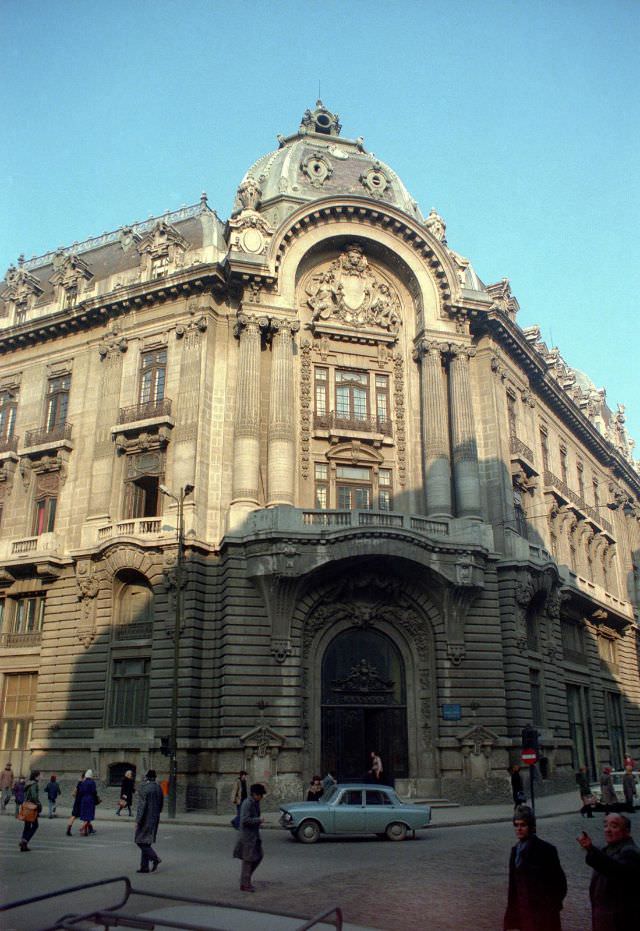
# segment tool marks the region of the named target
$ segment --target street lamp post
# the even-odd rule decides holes
[[[169,785],[168,808],[169,817],[174,818],[176,814],[177,790],[177,753],[179,689],[178,685],[180,656],[179,649],[182,620],[182,584],[184,549],[184,499],[193,492],[194,488],[193,484],[185,484],[176,496],[166,486],[160,485],[160,492],[177,502],[177,554],[175,578],[176,582],[174,629],[173,674],[169,746]]]

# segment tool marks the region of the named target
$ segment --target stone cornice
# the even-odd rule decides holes
[[[617,477],[622,478],[640,495],[640,478],[631,467],[606,440],[549,374],[544,360],[530,344],[521,330],[500,311],[494,309],[476,316],[472,325],[474,335],[490,334],[524,371],[541,398],[562,418],[564,422],[599,460],[603,466],[610,468]]]
[[[165,278],[142,282],[119,288],[103,295],[87,298],[79,302],[74,308],[43,316],[19,326],[10,327],[0,332],[0,354],[5,353],[44,341],[56,339],[80,331],[103,325],[106,321],[125,314],[132,309],[136,309],[210,290],[215,287],[225,288],[225,279],[217,264],[203,264],[183,269]]]

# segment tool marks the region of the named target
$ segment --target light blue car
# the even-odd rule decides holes
[[[318,802],[295,802],[281,806],[280,825],[291,832],[292,836],[302,843],[316,843],[320,835],[375,834],[396,841],[404,840],[410,831],[414,836],[416,830],[426,828],[431,820],[431,808],[426,805],[416,805],[402,801],[392,787],[367,784],[338,784],[327,790]]]

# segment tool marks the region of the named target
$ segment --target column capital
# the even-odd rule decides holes
[[[300,323],[297,319],[272,317],[269,321],[269,325],[272,335],[278,332],[287,333],[287,331],[291,337],[300,330]]]
[[[257,332],[267,327],[269,323],[268,317],[247,314],[239,311],[236,318],[236,323],[234,332],[236,337],[240,338],[242,332],[246,330],[248,332]]]
[[[457,358],[468,361],[468,360],[476,355],[477,351],[476,347],[461,343],[452,343],[454,342],[448,344],[448,353],[451,358]]]
[[[421,338],[414,343],[414,347],[412,355],[414,361],[419,362],[430,353],[435,356],[441,355],[448,350],[448,344],[431,339]]]

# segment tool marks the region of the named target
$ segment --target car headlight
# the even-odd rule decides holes
[[[283,812],[283,814],[281,820],[283,824],[289,824],[293,822],[293,818],[291,814],[288,812]]]

